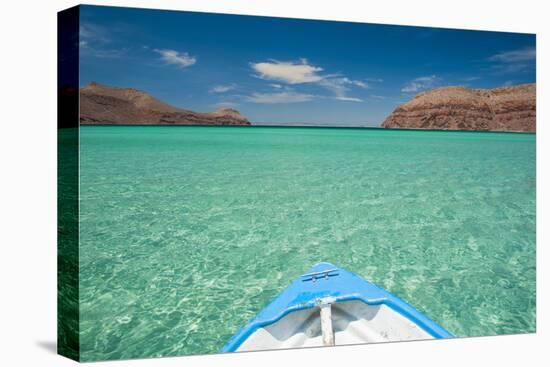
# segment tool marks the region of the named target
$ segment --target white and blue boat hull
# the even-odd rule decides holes
[[[320,263],[296,280],[244,327],[233,336],[223,348],[221,352],[251,351],[337,345],[343,345],[397,341],[449,338],[454,336],[420,312],[396,296],[352,273],[328,263]]]

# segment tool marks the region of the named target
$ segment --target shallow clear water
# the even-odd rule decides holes
[[[81,130],[80,283],[82,359],[87,360],[194,354],[217,352],[231,336],[293,280],[317,262],[328,261],[352,271],[398,295],[459,337],[530,332],[535,331],[535,135],[526,134],[302,128],[82,126]]]

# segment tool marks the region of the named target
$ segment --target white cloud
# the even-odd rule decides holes
[[[330,78],[326,78],[319,82],[319,84],[334,93],[335,99],[345,101],[350,101],[361,102],[361,99],[347,96],[348,91],[350,86],[354,86],[359,87],[365,89],[369,87],[367,83],[357,80],[353,80],[346,77],[332,77]]]
[[[166,49],[154,49],[154,51],[160,54],[162,59],[167,63],[176,65],[182,67],[188,67],[196,63],[196,57],[191,56],[186,52],[179,52],[174,50]]]
[[[127,48],[113,48],[112,43],[108,36],[109,34],[108,30],[98,25],[87,22],[81,22],[79,29],[79,44],[81,55],[86,57],[109,58],[117,58],[126,54],[128,50]]]
[[[515,73],[524,71],[535,68],[536,56],[536,50],[534,46],[521,49],[508,51],[495,54],[488,58],[487,60],[493,63],[492,67],[495,72],[500,73]]]
[[[264,101],[264,98],[278,101],[275,103],[282,103],[287,100],[294,102],[296,98],[298,102],[302,102],[305,97],[308,100],[319,96],[314,96],[309,94],[297,93],[293,93],[289,85],[307,84],[320,86],[332,92],[334,96],[326,98],[333,98],[337,100],[358,102],[363,101],[359,98],[348,96],[348,92],[353,88],[361,88],[366,89],[370,87],[366,80],[354,80],[340,74],[321,74],[323,68],[309,64],[307,60],[303,58],[298,62],[294,62],[271,60],[267,62],[251,63],[250,65],[255,72],[255,76],[262,79],[283,83],[288,85],[282,85],[278,83],[268,84],[273,88],[286,91],[285,93],[255,94],[260,98],[253,98]],[[375,82],[381,82],[381,79],[371,79]]]
[[[250,96],[246,97],[247,100],[254,103],[270,104],[287,103],[295,103],[311,101],[314,97],[314,95],[295,92],[290,91],[290,92],[284,91],[286,92],[270,93],[254,93]]]
[[[92,41],[102,43],[107,43],[111,40],[106,36],[109,34],[108,30],[103,27],[93,23],[87,22],[81,22],[79,29],[79,36],[80,40]]]
[[[432,88],[436,86],[439,80],[439,78],[435,75],[419,77],[411,81],[404,86],[401,90],[401,92],[408,93],[413,93]]]
[[[521,49],[503,52],[494,55],[489,57],[489,61],[501,62],[506,63],[511,63],[529,61],[535,60],[536,56],[536,49],[533,47],[529,47]]]
[[[334,97],[335,99],[343,101],[361,102],[363,101],[362,99],[351,97],[339,96],[341,97],[336,96],[338,97]]]
[[[224,93],[235,89],[237,87],[234,85],[216,85],[210,89],[210,92],[215,93]]]
[[[369,85],[365,82],[357,80],[350,80],[347,78],[344,79],[348,80],[348,83],[359,87],[364,89],[369,88]]]
[[[299,63],[291,62],[282,62],[274,60],[270,62],[251,63],[251,66],[259,78],[284,82],[290,84],[297,84],[317,82],[325,78],[317,73],[323,70],[322,68],[311,65],[309,65],[306,59],[301,59]]]

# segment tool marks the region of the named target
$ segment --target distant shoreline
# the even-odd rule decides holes
[[[336,117],[334,121],[344,125],[309,122],[291,121],[283,124],[275,121],[264,121],[253,123],[234,109],[223,108],[213,112],[196,112],[169,105],[142,91],[132,88],[111,87],[93,82],[79,90],[80,102],[80,111],[79,120],[81,125],[156,126],[247,126],[281,128],[368,129],[381,129],[423,131],[452,131],[536,133],[536,83],[484,90],[453,86],[434,89],[418,93],[409,101],[397,107],[382,123],[376,124],[375,120],[361,119],[355,123],[345,122]]]
[[[449,132],[472,133],[496,133],[517,134],[536,135],[536,131],[521,131],[499,130],[463,130],[441,129],[404,128],[367,127],[357,126],[324,126],[302,125],[258,125],[254,124],[248,125],[217,125],[195,124],[176,124],[172,125],[164,124],[80,124],[79,127],[93,127],[97,126],[104,127],[114,127],[118,126],[133,127],[203,127],[226,128],[244,128],[248,129],[253,128],[274,128],[283,129],[287,128],[291,129],[295,128],[304,129],[330,129],[353,130],[369,130],[392,131],[414,131],[437,132]]]

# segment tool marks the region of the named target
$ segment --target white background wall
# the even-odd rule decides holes
[[[78,3],[74,1],[52,0],[32,1],[2,1],[0,17],[1,36],[0,83],[0,295],[0,366],[67,366],[76,364],[55,354],[56,320],[56,12]],[[549,325],[548,268],[550,264],[548,245],[549,202],[548,197],[549,137],[547,124],[549,119],[550,25],[543,1],[466,0],[456,1],[427,0],[379,1],[233,0],[222,5],[220,1],[208,0],[148,0],[87,1],[91,4],[128,6],[337,20],[537,33],[537,87],[538,91],[537,162],[537,296],[537,334],[331,348],[188,357],[97,363],[93,366],[204,366],[219,364],[240,366],[305,365],[339,366],[347,363],[366,365],[394,365],[398,364],[433,366],[496,365],[502,366],[541,365],[544,357],[548,363]]]

